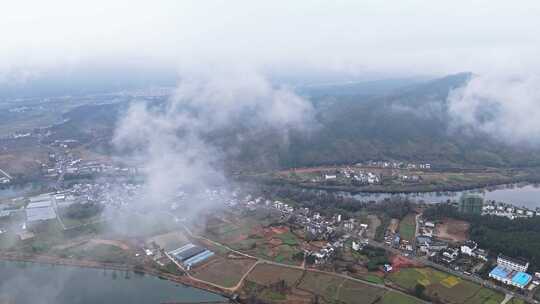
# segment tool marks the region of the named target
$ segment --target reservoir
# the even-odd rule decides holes
[[[458,200],[463,193],[472,193],[480,195],[486,200],[494,200],[498,202],[505,202],[520,207],[525,207],[531,209],[540,208],[540,187],[537,185],[525,184],[527,185],[517,184],[510,184],[480,189],[461,191],[437,192],[413,193],[402,194],[386,193],[358,193],[353,195],[356,199],[363,200],[380,200],[395,196],[408,197],[408,198],[429,203],[434,203],[445,202],[448,200]]]
[[[194,288],[188,287],[147,275],[139,274],[132,272],[85,268],[24,262],[0,261],[0,303],[69,304],[121,303],[140,304],[172,302],[201,302],[222,301],[227,300],[218,295]]]

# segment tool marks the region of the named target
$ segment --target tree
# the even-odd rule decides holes
[[[415,296],[419,298],[423,298],[424,296],[425,286],[421,284],[416,284],[415,289],[414,287],[414,292]]]

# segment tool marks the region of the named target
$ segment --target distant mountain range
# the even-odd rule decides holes
[[[453,90],[466,84],[472,73],[462,73],[432,80],[394,80],[365,83],[325,85],[323,90],[320,86],[298,88],[300,94],[310,97],[315,107],[318,127],[310,133],[290,132],[287,144],[283,144],[272,130],[262,131],[256,134],[248,133],[239,141],[236,134],[243,131],[242,126],[233,127],[229,130],[222,130],[217,134],[209,134],[207,138],[227,153],[228,165],[234,168],[252,166],[267,168],[353,163],[368,160],[397,160],[433,163],[446,166],[467,165],[501,167],[540,166],[540,152],[528,148],[508,146],[487,136],[450,128],[447,100],[448,94]],[[65,126],[71,135],[87,135],[91,129],[102,136],[101,147],[107,146],[114,129],[114,121],[126,107],[117,105],[98,105],[72,111],[65,116],[71,120]]]

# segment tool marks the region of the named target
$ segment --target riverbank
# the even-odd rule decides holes
[[[364,193],[379,194],[411,194],[432,193],[436,192],[440,193],[453,192],[468,191],[486,188],[491,188],[514,184],[518,184],[522,183],[527,184],[536,184],[540,182],[540,180],[535,178],[536,179],[508,179],[510,180],[466,184],[468,185],[450,186],[444,186],[414,185],[399,187],[399,188],[382,185],[352,186],[326,185],[322,185],[318,183],[303,183],[280,179],[266,180],[264,183],[276,185],[287,185],[312,190],[319,190],[335,192],[346,192],[355,195]]]
[[[176,275],[153,268],[141,266],[115,263],[108,263],[85,260],[81,260],[44,255],[27,255],[18,253],[0,252],[0,261],[22,262],[26,262],[42,264],[57,265],[82,268],[101,269],[121,271],[128,271],[140,274],[149,275],[161,279],[167,280],[185,286],[202,290],[230,299],[234,296],[230,292],[230,291],[213,286],[200,281],[195,281],[184,275]]]

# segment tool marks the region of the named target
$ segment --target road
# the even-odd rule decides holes
[[[183,224],[181,225],[190,237],[200,239],[211,243],[215,245],[226,249],[239,255],[254,259],[257,261],[242,277],[238,283],[233,288],[228,288],[204,281],[191,277],[186,270],[186,274],[197,281],[235,292],[241,287],[244,280],[255,267],[257,264],[266,264],[306,271],[330,275],[357,282],[373,287],[379,288],[398,293],[408,297],[414,297],[400,290],[384,285],[376,284],[335,272],[324,271],[305,267],[305,262],[300,266],[285,264],[257,257],[238,251],[218,242],[209,239],[202,236],[193,234],[191,230]],[[167,255],[180,269],[185,270],[174,258]],[[419,301],[426,304],[432,303],[416,298]]]

